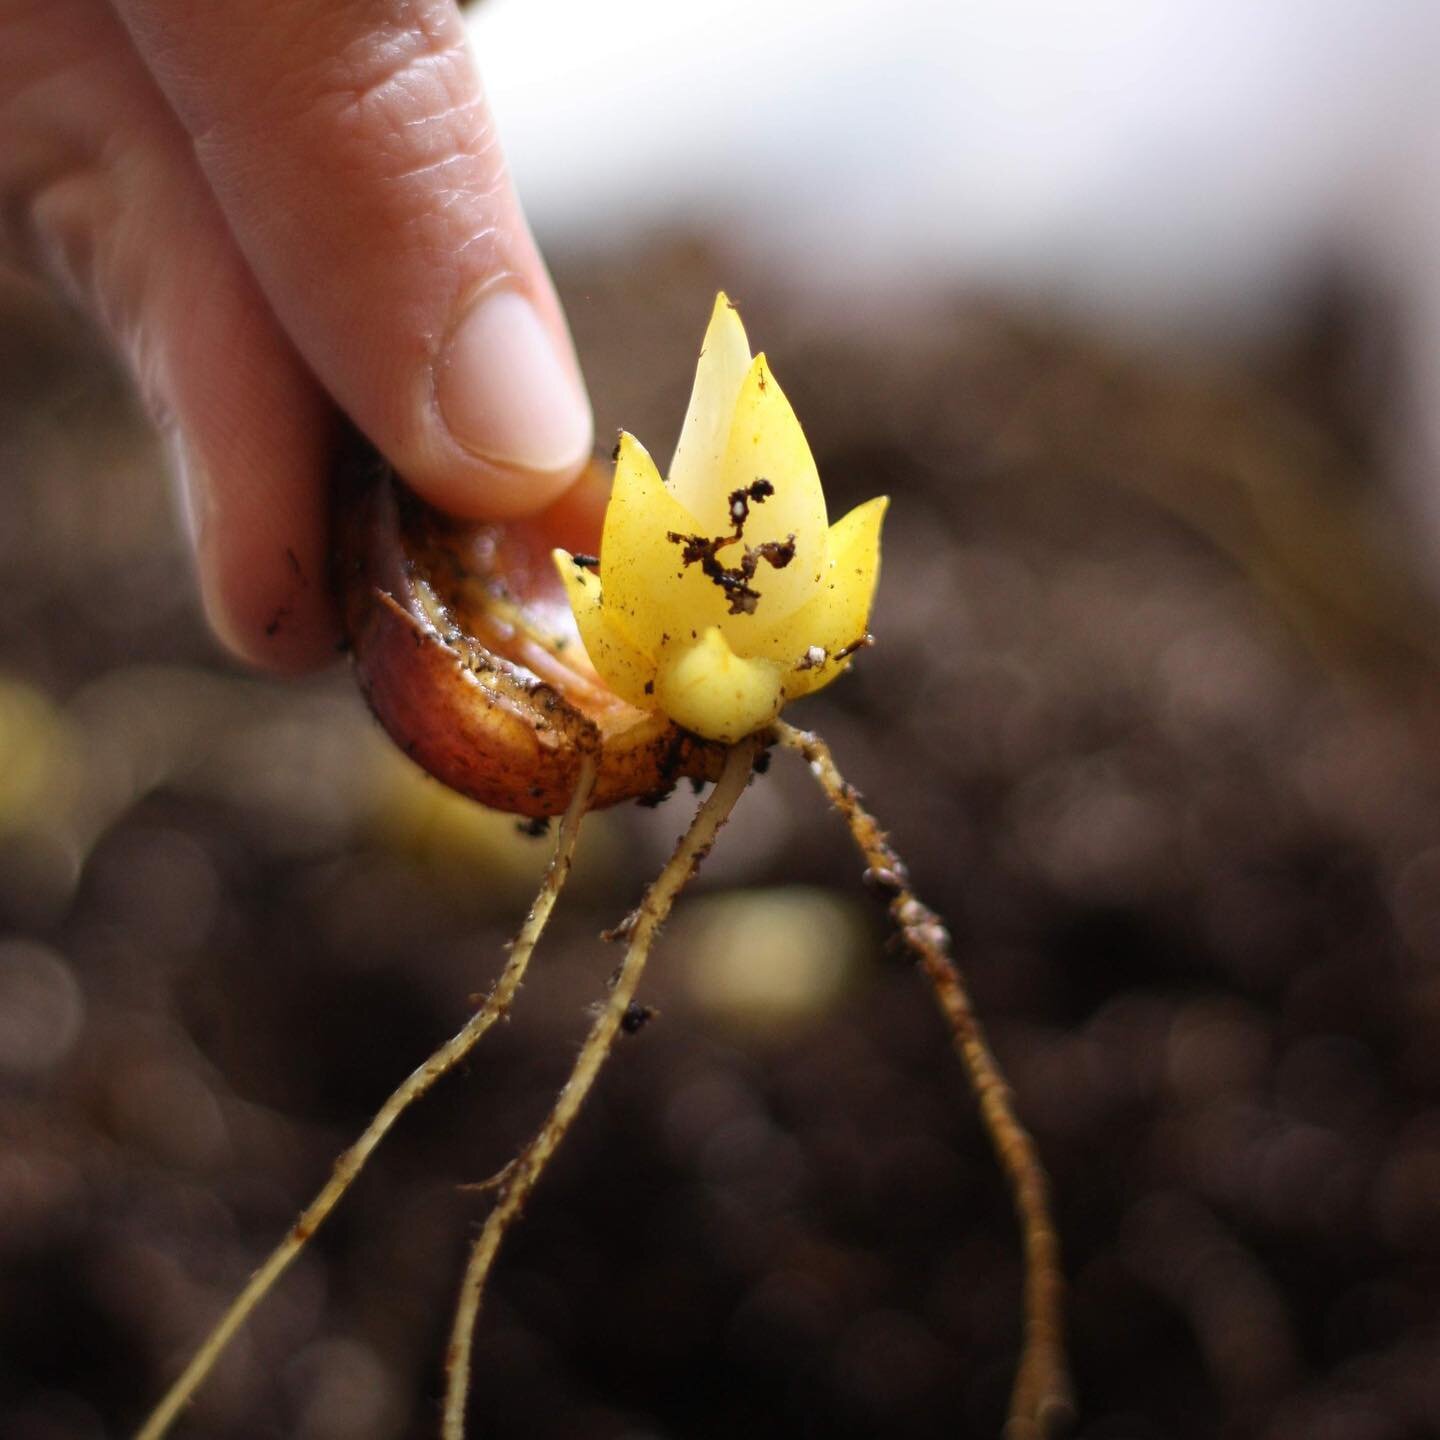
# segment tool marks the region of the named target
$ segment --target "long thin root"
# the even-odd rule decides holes
[[[329,1180],[219,1320],[188,1365],[140,1429],[135,1440],[160,1440],[209,1374],[232,1337],[266,1295],[338,1203],[401,1114],[469,1054],[488,1029],[508,1012],[570,869],[579,828],[595,785],[595,765],[588,758],[583,764],[572,799],[559,828],[552,858],[534,903],[511,948],[507,963],[482,1005],[463,1027],[404,1080],[383,1104],[359,1139],[339,1157]]]
[[[499,1198],[474,1245],[463,1279],[446,1357],[447,1385],[442,1424],[442,1440],[463,1440],[474,1330],[486,1282],[501,1244],[580,1109],[611,1050],[643,972],[655,934],[668,915],[676,897],[703,860],[748,782],[758,744],[749,740],[731,749],[721,776],[640,905],[621,930],[628,945],[605,1004],[585,1040],[570,1075],[547,1119],[505,1174]]]
[[[1022,1233],[1025,1258],[1024,1341],[1006,1429],[1007,1440],[1040,1440],[1056,1433],[1074,1413],[1063,1340],[1063,1275],[1057,1233],[1051,1216],[1047,1180],[1033,1141],[1015,1112],[1012,1093],[988,1044],[952,952],[951,938],[941,919],[911,892],[906,868],[879,825],[838,770],[828,746],[815,735],[778,721],[773,730],[780,744],[801,754],[835,809],[843,816],[868,866],[867,877],[887,897],[890,914],[932,986],[963,1063],[984,1124],[1008,1180]]]

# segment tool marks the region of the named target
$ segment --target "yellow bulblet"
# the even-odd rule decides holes
[[[596,576],[562,549],[554,552],[587,652],[601,678],[631,705],[662,713],[705,738],[733,743],[772,721],[787,701],[822,687],[848,667],[848,656],[863,643],[879,567],[879,535],[887,500],[878,496],[829,526],[822,486],[805,437],[763,354],[752,358],[738,313],[722,293],[717,298],[700,357],[690,403],[667,483],[637,439],[622,433]]]

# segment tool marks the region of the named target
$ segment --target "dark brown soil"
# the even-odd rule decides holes
[[[1440,1433],[1440,824],[1435,626],[1383,488],[1343,333],[1241,363],[1122,353],[1053,323],[943,297],[899,327],[808,313],[679,245],[630,264],[560,266],[603,427],[624,423],[663,454],[675,434],[712,289],[730,287],[807,427],[836,512],[879,491],[893,495],[874,650],[795,718],[822,731],[909,861],[921,896],[943,913],[1054,1182],[1068,1268],[1080,1435],[1089,1440],[1394,1440]],[[547,845],[449,806],[378,740],[345,675],[273,686],[228,670],[194,617],[153,454],[107,369],[38,308],[18,309],[2,353],[0,563],[0,1434],[11,1440],[90,1440],[127,1433],[392,1085],[454,1027],[497,969]],[[499,1265],[480,1329],[473,1431],[478,1440],[995,1436],[1017,1354],[1019,1247],[1004,1190],[922,978],[892,952],[843,834],[792,757],[777,755],[714,854],[697,899],[660,948],[644,998],[659,1011],[621,1050]],[[443,1340],[465,1243],[488,1201],[458,1187],[491,1176],[545,1113],[616,955],[596,937],[628,910],[689,811],[689,795],[600,821],[511,1022],[406,1122],[201,1395],[183,1435],[361,1440],[435,1434]],[[860,961],[777,1016],[705,991],[740,912],[712,905],[721,892],[763,917],[797,884],[846,928]]]

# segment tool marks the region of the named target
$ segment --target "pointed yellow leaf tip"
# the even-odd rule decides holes
[[[598,577],[579,568],[564,550],[554,554],[587,651],[598,673],[626,702],[663,713],[679,725],[709,739],[733,743],[774,720],[785,701],[823,687],[848,667],[849,656],[863,644],[879,571],[879,537],[887,500],[869,500],[829,527],[824,493],[807,440],[764,355],[752,356],[740,316],[723,291],[716,297],[668,482],[638,440],[621,432],[614,485],[604,524]]]

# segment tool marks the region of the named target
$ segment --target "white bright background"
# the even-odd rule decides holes
[[[724,5],[655,0],[488,0],[475,11],[472,33],[526,206],[543,232],[621,238],[684,217],[771,254],[803,281],[927,286],[938,276],[1054,287],[1078,302],[1226,324],[1251,323],[1314,262],[1374,244],[1411,187],[1440,181],[1425,165],[1426,134],[1440,123],[1440,7],[1431,0],[1024,0],[895,0],[885,3],[736,0]]]
[[[1240,340],[1280,325],[1313,276],[1339,267],[1395,300],[1411,365],[1402,409],[1414,501],[1430,521],[1440,567],[1440,198],[1440,3],[1424,0],[852,0],[704,0],[485,0],[473,14],[472,34],[518,184],[535,226],[551,240],[622,245],[659,225],[683,222],[754,255],[788,283],[883,304],[933,292],[937,282],[977,284],[1046,299],[1133,331]]]

